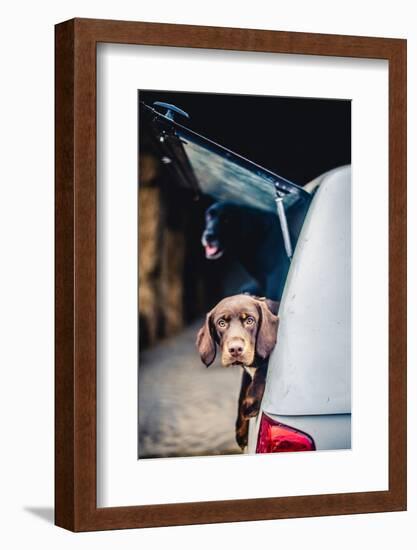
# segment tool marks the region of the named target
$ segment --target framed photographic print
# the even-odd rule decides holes
[[[405,40],[130,22],[76,19],[56,25],[56,525],[75,531],[98,530],[405,510],[406,504],[406,48]]]

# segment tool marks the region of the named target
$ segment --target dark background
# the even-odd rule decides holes
[[[190,114],[190,120],[176,115],[177,122],[212,140],[294,182],[303,185],[328,170],[351,162],[351,101],[346,100],[215,94],[157,91],[140,91],[140,99],[151,106],[154,101],[164,101],[175,105]]]

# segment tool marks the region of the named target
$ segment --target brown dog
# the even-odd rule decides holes
[[[203,363],[208,367],[213,363],[216,355],[216,345],[220,347],[222,364],[226,367],[237,365],[244,368],[238,406],[238,415],[236,423],[236,441],[242,449],[247,445],[249,422],[250,418],[257,415],[264,391],[269,356],[276,343],[278,323],[278,302],[241,294],[222,299],[207,315],[205,323],[198,333],[196,343]]]

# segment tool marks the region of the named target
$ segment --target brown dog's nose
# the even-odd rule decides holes
[[[243,345],[242,343],[234,342],[230,344],[229,345],[228,350],[231,356],[235,357],[236,358],[240,356],[243,352]]]

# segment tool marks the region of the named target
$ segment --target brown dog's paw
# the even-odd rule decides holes
[[[259,400],[251,398],[247,398],[243,400],[241,410],[244,418],[247,419],[257,416],[258,413],[260,408],[260,404]]]
[[[236,430],[236,441],[239,446],[243,451],[248,444],[248,431],[247,427],[245,428],[242,427]]]
[[[241,415],[239,415],[236,421],[236,428],[235,432],[236,442],[243,451],[248,444],[249,421],[243,419]]]

